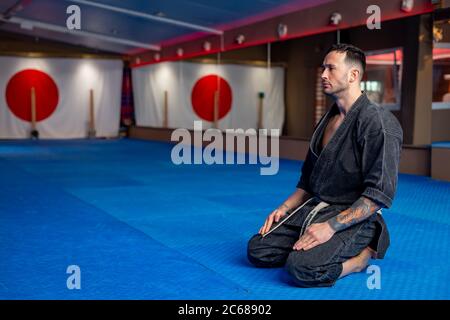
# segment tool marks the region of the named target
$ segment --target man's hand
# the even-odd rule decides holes
[[[334,235],[335,231],[333,230],[328,222],[324,222],[322,223],[318,223],[312,224],[307,228],[305,232],[294,245],[293,248],[295,250],[308,250],[328,241]]]
[[[277,223],[280,219],[286,215],[289,209],[289,208],[286,204],[282,204],[279,208],[276,209],[269,215],[265,221],[264,225],[260,228],[259,233],[259,234],[263,235],[269,231],[271,227],[274,222]]]

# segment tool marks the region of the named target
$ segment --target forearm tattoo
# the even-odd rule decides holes
[[[332,218],[328,222],[333,230],[337,232],[348,228],[353,225],[362,221],[366,219],[370,216],[375,212],[381,208],[374,202],[364,197],[360,197],[351,207]]]

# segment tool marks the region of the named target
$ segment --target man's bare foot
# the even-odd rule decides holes
[[[351,259],[355,259],[354,271],[352,272],[360,272],[364,270],[367,266],[369,261],[372,256],[372,251],[370,248],[366,247],[360,254],[353,258]]]
[[[351,273],[364,271],[363,270],[367,267],[369,261],[374,255],[374,254],[373,250],[368,247],[366,247],[360,254],[348,260],[343,263],[343,269],[340,278],[345,276]]]

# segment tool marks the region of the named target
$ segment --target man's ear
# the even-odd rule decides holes
[[[355,68],[351,68],[350,73],[350,77],[349,82],[354,82],[358,80],[360,76],[360,72],[359,69]]]

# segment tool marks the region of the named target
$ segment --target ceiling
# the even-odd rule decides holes
[[[95,49],[126,54],[150,49],[157,50],[166,44],[186,37],[192,34],[220,34],[227,30],[274,17],[280,15],[323,4],[333,0],[150,0],[98,0],[94,1],[76,0],[0,0],[0,14],[4,16],[0,24],[0,30],[78,45]],[[81,32],[69,33],[66,27],[66,21],[70,15],[65,12],[69,5],[79,5],[81,12]]]

